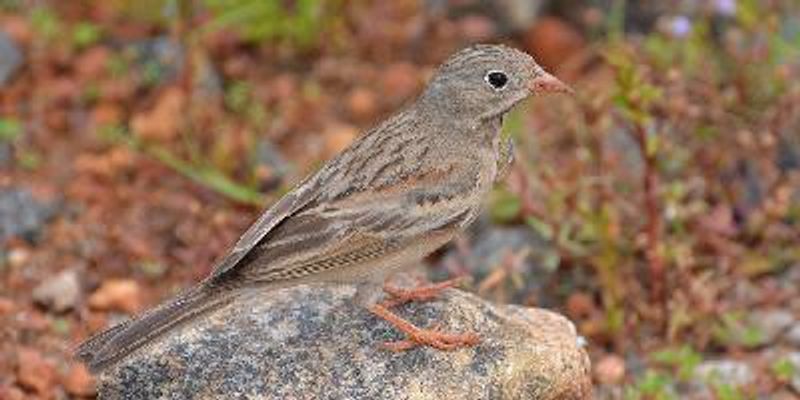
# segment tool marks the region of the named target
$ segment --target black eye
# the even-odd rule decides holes
[[[502,89],[507,84],[508,78],[506,74],[500,71],[491,71],[485,75],[485,79],[487,83],[497,90]]]

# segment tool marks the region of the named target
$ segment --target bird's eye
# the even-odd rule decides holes
[[[506,85],[508,81],[508,76],[504,72],[500,71],[489,71],[485,76],[485,80],[493,89],[498,90],[503,89]]]

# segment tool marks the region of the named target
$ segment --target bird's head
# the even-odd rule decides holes
[[[430,81],[421,98],[423,103],[450,117],[482,121],[501,117],[515,105],[529,96],[544,93],[562,92],[571,93],[571,89],[556,78],[544,71],[530,55],[515,49],[501,45],[475,45],[460,51],[453,55],[439,68]]]

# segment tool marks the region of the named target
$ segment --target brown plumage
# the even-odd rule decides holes
[[[99,371],[174,328],[228,304],[247,289],[269,290],[301,284],[324,282],[359,283],[357,301],[410,335],[412,341],[445,349],[473,343],[475,338],[441,334],[412,327],[375,302],[378,284],[389,274],[401,267],[412,264],[450,240],[474,220],[480,211],[484,197],[509,163],[511,152],[510,143],[499,143],[502,118],[514,105],[536,92],[567,91],[566,87],[539,67],[529,55],[504,46],[476,45],[455,54],[442,65],[416,102],[372,129],[267,210],[245,233],[209,277],[177,298],[92,338],[80,346],[75,354],[95,371]]]

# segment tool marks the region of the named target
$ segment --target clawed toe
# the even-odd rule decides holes
[[[413,288],[402,288],[386,283],[383,288],[384,292],[388,294],[391,298],[384,301],[383,305],[388,308],[394,307],[400,305],[415,301],[430,301],[437,297],[443,290],[457,285],[462,282],[463,278],[455,278],[435,284]]]
[[[400,352],[409,350],[419,346],[429,346],[441,350],[449,351],[477,345],[479,341],[478,335],[474,333],[456,334],[451,334],[433,330],[421,329],[414,334],[409,335],[409,339],[384,343],[383,347],[391,351]]]
[[[454,334],[442,332],[436,327],[432,329],[422,329],[401,318],[388,310],[384,306],[375,304],[369,310],[379,317],[389,322],[401,331],[407,335],[408,339],[397,341],[384,343],[383,347],[388,350],[398,352],[406,351],[414,348],[418,346],[429,346],[441,350],[454,350],[466,347],[470,347],[478,344],[480,340],[478,335],[475,333]]]

